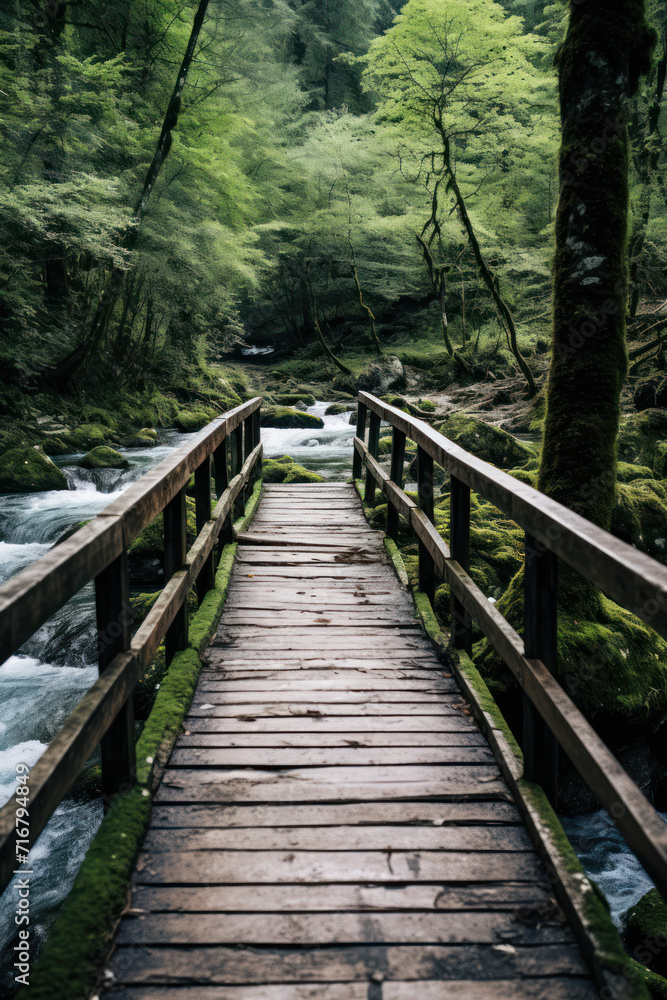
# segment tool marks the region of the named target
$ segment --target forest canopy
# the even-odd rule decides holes
[[[341,350],[397,350],[394,339],[417,360],[423,353],[453,354],[460,373],[472,372],[492,350],[509,373],[549,340],[550,265],[558,187],[556,162],[558,119],[554,58],[566,26],[566,3],[414,0],[402,4],[380,0],[212,0],[204,5],[182,0],[65,0],[59,3],[9,3],[0,36],[0,265],[2,354],[10,385],[4,389],[3,407],[11,413],[21,393],[69,392],[95,381],[136,388],[187,380],[241,341],[266,343],[285,351],[321,349],[318,328]],[[664,285],[667,194],[662,177],[660,71],[656,66],[632,102],[633,230],[631,244],[634,308]],[[173,101],[174,87],[198,11],[205,10],[182,93]],[[160,140],[162,158],[144,210],[137,209]],[[653,2],[651,13],[664,32],[664,3]]]

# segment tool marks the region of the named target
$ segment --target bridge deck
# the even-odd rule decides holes
[[[453,680],[433,650],[385,556],[381,535],[369,530],[353,488],[345,484],[267,486],[249,536],[240,546],[225,611],[190,711],[156,798],[152,825],[134,876],[132,908],[122,922],[112,963],[117,1000],[504,1000],[523,998],[582,1000],[596,996],[574,937],[551,898],[541,868],[487,744],[467,714]]]

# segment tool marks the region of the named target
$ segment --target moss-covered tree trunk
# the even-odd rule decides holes
[[[627,293],[628,168],[627,98],[636,90],[641,73],[647,71],[654,37],[647,25],[643,0],[571,0],[569,30],[558,57],[562,128],[560,163],[560,195],[556,225],[553,352],[547,394],[547,412],[539,489],[606,529],[610,526],[615,494],[616,450],[621,385],[626,371],[625,324]]]

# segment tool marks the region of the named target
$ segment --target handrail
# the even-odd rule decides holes
[[[356,481],[366,467],[365,501],[374,504],[376,485],[388,500],[387,534],[396,539],[400,514],[411,525],[419,541],[420,587],[433,601],[436,569],[449,585],[452,598],[452,641],[455,648],[471,650],[471,616],[504,661],[524,692],[524,777],[542,784],[552,801],[556,798],[556,754],[559,743],[587,784],[610,813],[623,837],[648,871],[662,895],[667,899],[667,826],[556,680],[556,556],[564,561],[622,605],[637,612],[637,602],[644,602],[643,620],[667,637],[667,568],[529,486],[473,456],[424,423],[364,392],[360,392],[357,430],[354,442],[353,475]],[[469,577],[470,488],[510,516],[526,533],[524,639],[520,636]],[[450,547],[442,540],[433,523],[433,460],[451,475]],[[418,505],[403,490],[403,465],[406,436],[418,444]],[[392,472],[390,477],[377,462],[380,420],[392,424]],[[364,428],[370,411],[369,445]]]
[[[30,772],[30,846],[34,843],[97,745],[102,742],[102,786],[106,802],[121,789],[132,786],[135,772],[132,694],[137,683],[165,637],[167,664],[177,650],[187,647],[187,593],[195,584],[200,598],[213,586],[215,545],[233,540],[231,513],[245,506],[245,490],[261,467],[260,418],[261,397],[256,397],[217,418],[128,489],[85,526],[0,587],[0,662],[17,651],[31,635],[85,585],[95,579],[100,677],[78,704]],[[127,554],[130,543],[164,510],[165,582],[162,592],[133,638],[130,634],[131,613]],[[16,808],[12,798],[0,811],[0,892],[8,884],[15,868]],[[186,487],[194,472],[197,537],[188,553],[186,549]],[[211,461],[214,469],[217,504],[211,512]],[[228,449],[234,478],[229,479]]]

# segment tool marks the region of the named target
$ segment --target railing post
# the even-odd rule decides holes
[[[528,659],[540,659],[553,675],[557,675],[557,559],[551,551],[538,545],[534,537],[526,532],[525,541],[524,637],[525,654]],[[533,706],[528,697],[523,694],[523,733],[524,775],[527,780],[540,784],[552,804],[556,804],[557,786],[558,743],[553,733]]]
[[[252,446],[251,451],[259,445],[261,438],[260,406],[252,413]],[[262,477],[262,470],[261,463],[258,463],[253,471],[252,478],[253,483]]]
[[[243,465],[243,423],[239,423],[232,434],[233,477],[240,472]],[[237,518],[242,517],[245,509],[244,492],[242,489],[236,499],[234,506],[235,514]]]
[[[211,461],[209,455],[195,472],[195,494],[197,535],[211,518],[211,478],[210,469]],[[203,566],[196,583],[198,599],[200,603],[205,595],[214,585],[214,554],[212,550]]]
[[[376,459],[378,458],[379,448],[379,440],[381,419],[379,415],[372,410],[370,416],[368,449],[371,456]],[[370,470],[367,469],[366,475],[364,500],[366,504],[375,505],[375,480]]]
[[[402,490],[403,484],[406,434],[393,426],[392,433],[391,471],[390,478]],[[392,539],[396,540],[398,536],[399,524],[399,513],[389,500],[387,514],[387,533]]]
[[[165,541],[164,560],[165,584],[184,565],[187,553],[186,488],[182,488],[166,506],[164,512],[164,537]],[[188,640],[188,613],[187,595],[166,635],[166,661],[168,666],[176,652],[186,648]]]
[[[434,521],[433,459],[422,447],[418,446],[417,458],[419,506],[432,523]],[[427,595],[432,604],[435,598],[435,566],[434,559],[420,538],[419,543],[419,589]]]
[[[254,448],[253,440],[254,436],[254,426],[253,415],[251,414],[243,421],[244,431],[244,441],[243,462],[248,459]],[[243,504],[244,512],[247,502],[249,489],[246,485],[242,490]],[[251,485],[252,480],[248,481]]]
[[[226,437],[213,453],[214,470],[216,494],[219,499],[228,487],[229,479],[228,452],[228,437]],[[225,523],[219,535],[219,542],[220,546],[233,542],[233,534],[231,512],[227,515]]]
[[[451,476],[450,541],[451,556],[467,573],[469,569],[470,539],[470,488],[456,477]],[[451,601],[451,633],[454,647],[465,651],[470,654],[472,650],[472,625],[470,616],[458,599],[452,594]]]
[[[98,641],[98,659],[100,675],[107,668],[116,656],[130,648],[132,611],[129,599],[129,581],[127,551],[123,553],[95,578],[96,610]],[[132,786],[136,773],[133,699],[130,695],[101,741],[102,785],[104,808],[108,808],[114,795]]]
[[[367,412],[367,407],[365,403],[358,402],[357,422],[356,435],[361,441],[365,443]],[[361,478],[362,468],[362,461],[361,456],[354,448],[353,455],[353,478],[355,481]]]

